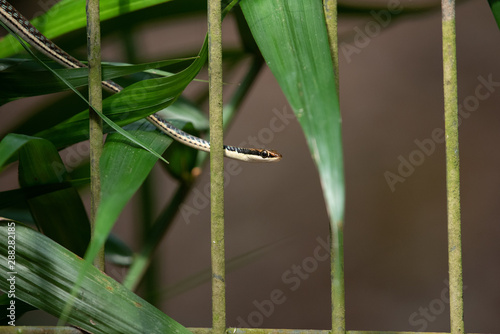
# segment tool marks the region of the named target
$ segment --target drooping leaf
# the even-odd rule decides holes
[[[267,63],[277,80],[301,125],[313,159],[318,170],[326,207],[329,216],[332,238],[330,242],[332,249],[332,303],[335,307],[331,310],[334,325],[343,330],[345,313],[343,255],[343,238],[345,197],[340,108],[322,3],[315,0],[292,1],[282,0],[242,0],[241,6],[252,33]]]
[[[276,0],[242,0],[240,4],[253,35],[267,63],[278,82],[303,129],[311,154],[318,169],[327,208],[333,227],[343,221],[345,197],[341,132],[341,121],[338,96],[321,1],[311,0],[298,1]]]
[[[59,317],[67,300],[72,298],[70,292],[85,262],[74,254],[45,236],[21,224],[3,219],[0,223],[0,237],[3,241],[15,238],[16,255],[14,264],[9,262],[8,243],[4,242],[0,243],[0,276],[5,279],[0,280],[0,290],[9,292],[11,281],[4,278],[14,277],[16,298],[28,303],[55,316]],[[68,316],[68,322],[85,330],[97,334],[148,333],[191,333],[187,329],[144,300],[139,297],[108,276],[92,266],[87,268],[81,282],[82,292],[75,300],[75,310]]]

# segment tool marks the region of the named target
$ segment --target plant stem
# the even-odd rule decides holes
[[[91,213],[90,215],[92,239],[94,236],[96,216],[100,200],[101,187],[100,182],[100,168],[99,166],[103,148],[103,129],[102,120],[94,110],[102,111],[101,62],[100,27],[99,0],[87,0],[87,45],[89,72],[89,101],[91,106],[89,109],[89,132],[90,146],[91,190],[90,194],[91,202]],[[102,271],[104,271],[104,247],[99,252],[94,261],[94,265]]]
[[[455,0],[442,0],[442,7],[443,60],[445,126],[446,148],[446,169],[447,191],[448,223],[448,246],[449,268],[450,308],[450,321],[452,334],[464,333],[463,304],[462,262],[461,237],[460,191],[459,152],[457,82],[455,15]]]
[[[223,108],[222,93],[222,62],[221,21],[221,0],[208,0],[208,25],[209,47],[208,64],[209,76],[209,109],[211,142],[210,159],[211,203],[211,247],[212,269],[212,326],[214,334],[224,334],[226,327],[225,282],[225,256],[224,233],[224,191],[223,186],[224,182],[223,147],[223,119],[222,112]]]
[[[331,269],[331,292],[332,314],[332,333],[338,334],[345,333],[345,295],[344,272],[343,228],[344,223],[343,220],[337,220],[334,215],[330,214],[330,247]],[[334,71],[335,79],[336,83],[337,95],[339,94],[339,72],[337,26],[337,0],[323,0],[323,6],[328,35],[330,49]]]

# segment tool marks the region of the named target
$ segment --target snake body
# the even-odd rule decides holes
[[[18,11],[9,3],[4,0],[0,0],[0,20],[13,31],[40,52],[62,65],[68,68],[80,68],[87,66],[70,55],[55,44],[37,29]],[[147,117],[147,120],[153,124],[164,133],[183,144],[202,151],[210,152],[210,143],[205,140],[189,134],[177,128],[156,113]],[[244,148],[224,145],[224,155],[229,158],[250,162],[273,162],[281,160],[282,156],[277,152],[273,150],[250,148]],[[112,80],[102,81],[102,87],[113,93],[118,93],[124,89]]]

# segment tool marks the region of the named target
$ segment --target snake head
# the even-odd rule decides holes
[[[261,161],[270,162],[274,162],[279,161],[282,159],[282,155],[276,151],[274,150],[260,150],[260,154],[259,154],[262,159]]]

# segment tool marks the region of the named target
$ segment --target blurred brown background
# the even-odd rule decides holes
[[[446,200],[444,144],[433,141],[435,148],[431,154],[423,154],[416,141],[431,143],[433,131],[444,129],[443,111],[441,31],[439,2],[401,1],[398,8],[409,9],[437,5],[434,9],[411,15],[386,15],[383,25],[378,21],[387,2],[368,2],[377,8],[374,14],[340,13],[340,98],[343,123],[347,201],[345,231],[346,326],[351,330],[448,331]],[[226,188],[226,246],[228,260],[256,250],[264,255],[244,258],[243,263],[227,273],[227,299],[228,325],[273,328],[306,328],[327,329],[330,325],[329,261],[324,259],[320,240],[327,240],[328,222],[318,177],[297,121],[279,115],[290,115],[291,109],[267,67],[259,76],[225,139],[225,143],[237,145],[252,136],[283,153],[284,159],[279,164],[265,165],[239,163],[236,175],[231,175]],[[500,103],[500,34],[486,0],[461,1],[457,8],[457,44],[459,99],[466,112],[460,130],[461,179],[466,332],[500,333],[500,204],[500,116],[498,112]],[[206,169],[185,205],[196,210],[196,214],[179,216],[157,252],[161,286],[157,295],[162,310],[185,326],[209,327],[211,323],[210,286],[208,282],[168,299],[165,288],[210,267],[210,206],[200,198],[210,178]],[[196,50],[201,45],[206,27],[204,15],[193,18],[151,22],[133,29],[138,62],[162,59],[182,50]],[[0,107],[2,133],[31,114],[48,98],[32,98]],[[140,219],[136,212],[137,203],[130,203],[114,231],[136,250]],[[176,189],[174,181],[159,167],[154,170],[159,209]],[[118,32],[104,37],[104,60],[123,61],[123,44]],[[392,190],[385,177],[386,172],[397,174],[401,162],[424,157],[402,182],[395,183]],[[224,21],[224,42],[226,46],[239,46],[234,17]],[[16,187],[16,168],[10,168],[10,174],[1,176],[1,191]],[[43,10],[29,1],[10,1],[28,14]],[[242,78],[242,72],[225,78],[229,93]],[[380,30],[367,39],[360,39],[359,32],[378,26]],[[113,267],[109,274],[119,280],[124,277],[124,271]],[[187,96],[205,87],[203,83],[194,83],[187,91]],[[282,292],[278,305],[267,302],[278,289]],[[22,321],[36,325],[46,323],[29,315]],[[272,138],[264,137],[273,123],[283,130],[273,132]],[[485,81],[493,82],[489,91],[478,87]],[[474,99],[487,93],[489,97]]]

